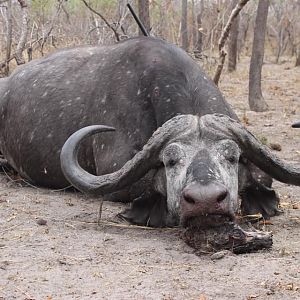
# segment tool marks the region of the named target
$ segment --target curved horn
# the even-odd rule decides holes
[[[181,134],[193,130],[198,127],[198,117],[190,115],[181,115],[173,118],[165,123],[155,131],[143,149],[139,152],[120,169],[112,173],[100,176],[93,175],[82,169],[78,162],[78,151],[80,143],[86,137],[105,131],[113,131],[115,128],[99,125],[89,126],[81,129],[71,135],[64,145],[62,149],[60,158],[62,171],[70,183],[82,192],[98,195],[102,195],[120,190],[125,187],[137,181],[151,169],[160,165],[159,154],[162,148],[167,142]]]
[[[293,126],[291,127],[296,128],[300,128],[300,122],[297,122],[291,125]]]
[[[204,128],[200,129],[209,134],[212,134],[221,138],[229,138],[234,140],[239,145],[242,150],[244,155],[258,167],[272,177],[281,182],[296,185],[300,185],[300,169],[286,163],[271,152],[269,148],[265,146],[260,142],[239,122],[224,115],[215,114],[213,115],[206,115],[200,118],[200,126]]]

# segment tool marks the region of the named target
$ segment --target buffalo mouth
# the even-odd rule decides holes
[[[197,228],[201,229],[219,227],[235,221],[235,217],[231,215],[227,214],[205,214],[198,216],[186,217],[182,218],[181,223],[184,228],[192,228],[197,229]]]

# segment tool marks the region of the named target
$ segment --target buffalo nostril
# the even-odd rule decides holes
[[[187,195],[185,195],[184,198],[185,201],[190,204],[194,205],[195,204],[195,200],[191,197]]]
[[[219,196],[217,198],[217,202],[219,203],[223,201],[227,197],[228,193],[228,191],[225,191],[221,192]]]

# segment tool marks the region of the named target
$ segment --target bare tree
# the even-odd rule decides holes
[[[293,38],[294,40],[293,44],[294,51],[296,55],[296,60],[295,65],[296,67],[300,66],[300,34],[299,36],[300,28],[299,14],[300,12],[300,1],[298,0],[298,1],[294,3],[293,11],[294,11],[297,17],[294,23],[294,33],[295,33]]]
[[[222,72],[225,60],[226,54],[226,52],[224,48],[226,40],[227,40],[232,24],[234,20],[238,15],[242,9],[248,2],[250,0],[239,0],[239,1],[232,11],[226,24],[223,30],[220,38],[218,43],[219,55],[219,61],[213,80],[217,86]]]
[[[273,13],[275,16],[275,20],[274,24],[268,24],[268,30],[270,36],[270,32],[271,30],[271,35],[275,37],[276,41],[276,47],[273,47],[276,49],[275,58],[275,63],[278,63],[281,55],[283,54],[287,47],[289,40],[289,32],[288,30],[290,26],[291,20],[290,20],[288,15],[289,13],[288,9],[289,3],[286,2],[288,1],[282,2],[273,2],[273,0],[270,4],[270,8],[272,8]]]
[[[269,0],[259,0],[256,17],[254,31],[254,35],[251,58],[249,76],[249,103],[250,109],[255,111],[260,112],[268,110],[268,106],[263,97],[261,87],[261,76],[264,54],[265,36],[267,20],[269,5]]]
[[[177,44],[182,44],[182,37],[187,36],[186,47],[191,48],[196,56],[206,58],[201,62],[208,71],[212,72],[218,62],[215,57],[216,50],[230,13],[230,4],[234,0],[187,0],[182,4],[182,0],[157,0],[153,1],[131,0],[117,0],[113,1],[103,0],[51,0],[47,1],[35,0],[11,0],[12,18],[12,32],[10,56],[9,61],[15,60],[22,61],[22,53],[27,50],[30,58],[51,51],[52,47],[61,47],[84,44],[103,44],[112,43],[117,40],[136,35],[136,24],[126,7],[127,3],[136,5],[136,10],[138,14],[138,3],[144,2],[143,7],[150,8],[150,13],[153,12],[150,19],[153,34]],[[272,0],[270,4],[268,19],[268,31],[265,35],[268,39],[269,51],[273,51],[273,55],[292,55],[296,57],[300,51],[299,32],[300,25],[299,10],[299,0]],[[239,51],[243,48],[249,55],[252,45],[252,35],[258,0],[250,1],[241,12],[240,21],[238,47]],[[7,48],[8,27],[7,10],[8,0],[0,0],[0,68],[4,73],[4,67],[8,65]],[[28,15],[30,19],[26,42],[25,9],[20,10],[20,3],[27,3]],[[230,29],[228,38],[222,50],[227,49],[229,62],[231,61],[230,48],[226,48],[231,42],[235,21]],[[183,21],[181,28],[182,8],[184,3],[183,12],[187,11],[187,22]],[[185,35],[185,23],[187,23],[188,34]],[[149,30],[149,26],[143,17],[143,21]],[[85,3],[85,8],[77,4]],[[299,65],[300,58],[296,61]],[[221,63],[218,70],[222,69]],[[23,47],[24,51],[20,51]]]
[[[192,37],[193,45],[194,49],[197,41],[197,19],[195,9],[196,11],[195,4],[195,0],[192,0]]]
[[[170,29],[167,25],[168,23],[167,16],[168,12],[166,9],[167,6],[171,6],[167,3],[163,3],[161,0],[157,5],[158,5],[159,13],[159,21],[157,24],[157,31],[155,35],[156,36],[163,38],[164,38],[166,34]],[[154,24],[153,25],[154,27]]]
[[[100,17],[104,22],[107,26],[109,28],[113,31],[114,35],[115,35],[116,41],[120,41],[120,37],[118,31],[117,33],[117,28],[113,25],[109,23],[103,15],[91,7],[91,6],[86,0],[82,0],[82,1],[88,9],[92,11],[92,12]],[[61,1],[59,0],[60,5],[61,3]]]
[[[144,25],[148,33],[149,32],[150,32],[151,27],[150,20],[149,4],[149,0],[138,0],[138,9],[139,17],[141,21]],[[144,35],[140,29],[139,31],[139,35]]]
[[[23,56],[23,53],[27,39],[28,27],[28,7],[26,1],[27,0],[18,0],[19,3],[22,11],[22,23],[20,39],[19,40],[16,51],[15,56],[16,61],[18,65],[26,63],[25,62],[25,60]]]
[[[237,48],[238,56],[240,56],[243,49],[246,43],[252,17],[252,12],[246,9],[242,11],[240,15],[239,28],[238,35]],[[247,51],[247,46],[246,49]]]
[[[228,72],[232,72],[236,70],[237,56],[237,47],[239,28],[239,15],[237,15],[237,17],[233,20],[228,40]],[[232,10],[233,10],[238,3],[238,0],[232,0],[231,4]]]
[[[182,0],[182,5],[181,22],[181,44],[183,49],[187,51],[188,51],[188,36],[187,19],[187,0]]]
[[[4,73],[7,77],[9,74],[9,64],[11,55],[12,39],[12,0],[8,0],[7,3],[7,13],[6,18],[7,26],[6,45],[6,61],[4,69]]]
[[[295,68],[296,67],[300,66],[300,49],[299,48],[296,58]]]
[[[200,9],[198,13],[196,18],[197,28],[196,35],[196,39],[194,42],[194,53],[196,57],[201,57],[202,50],[203,46],[203,36],[202,19],[204,11],[204,0],[200,0]]]

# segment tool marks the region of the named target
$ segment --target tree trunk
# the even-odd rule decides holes
[[[5,75],[8,76],[9,74],[9,63],[11,55],[12,36],[12,0],[8,0],[7,3],[7,30],[6,49],[6,64],[4,70]]]
[[[219,81],[223,68],[226,56],[225,45],[225,43],[228,38],[231,27],[233,22],[239,14],[240,12],[243,8],[249,1],[250,0],[239,0],[238,4],[234,7],[224,28],[221,34],[221,36],[218,43],[219,55],[219,60],[215,73],[213,80],[216,85],[218,85]]]
[[[165,38],[166,27],[166,23],[167,19],[165,14],[166,12],[165,8],[164,10],[163,7],[162,2],[160,2],[159,5],[159,20],[156,35],[161,38]]]
[[[237,56],[237,47],[239,28],[239,14],[234,20],[232,24],[229,36],[228,45],[228,72],[232,72],[236,70]],[[232,5],[232,11],[238,2],[238,0],[232,0],[231,7]]]
[[[187,51],[188,51],[188,37],[187,20],[187,0],[182,0],[182,7],[181,24],[181,36],[182,48]]]
[[[15,57],[16,61],[18,65],[26,63],[24,58],[23,53],[27,39],[28,27],[28,9],[27,5],[26,0],[18,0],[22,10],[22,21],[21,34],[17,47]]]
[[[193,44],[193,48],[194,50],[197,42],[197,18],[195,10],[195,0],[192,0],[192,38]]]
[[[277,46],[275,58],[275,63],[277,64],[279,63],[279,59],[281,55],[282,51],[282,28],[279,28],[278,31],[276,39],[277,37]]]
[[[149,1],[150,0],[138,0],[138,9],[139,17],[141,21],[144,25],[147,31],[150,32],[151,27],[150,22],[149,2]],[[142,36],[144,35],[140,29],[139,31],[139,35]]]
[[[197,38],[194,45],[195,49],[194,50],[195,57],[200,58],[201,56],[203,45],[203,37],[202,22],[202,18],[204,11],[204,0],[201,0],[200,5],[200,11],[197,15]]]
[[[250,22],[251,16],[249,13],[245,13],[240,16],[238,39],[237,46],[238,57],[240,57],[242,51],[246,43],[249,26]],[[246,52],[248,49],[249,48],[246,48]]]
[[[251,110],[255,111],[260,112],[268,110],[268,106],[264,99],[262,95],[261,84],[261,76],[264,54],[265,35],[266,29],[267,20],[269,4],[269,0],[259,0],[254,30],[254,36],[250,66],[249,77],[249,105]]]
[[[296,60],[295,67],[296,67],[300,66],[300,48],[299,48],[296,56]]]

